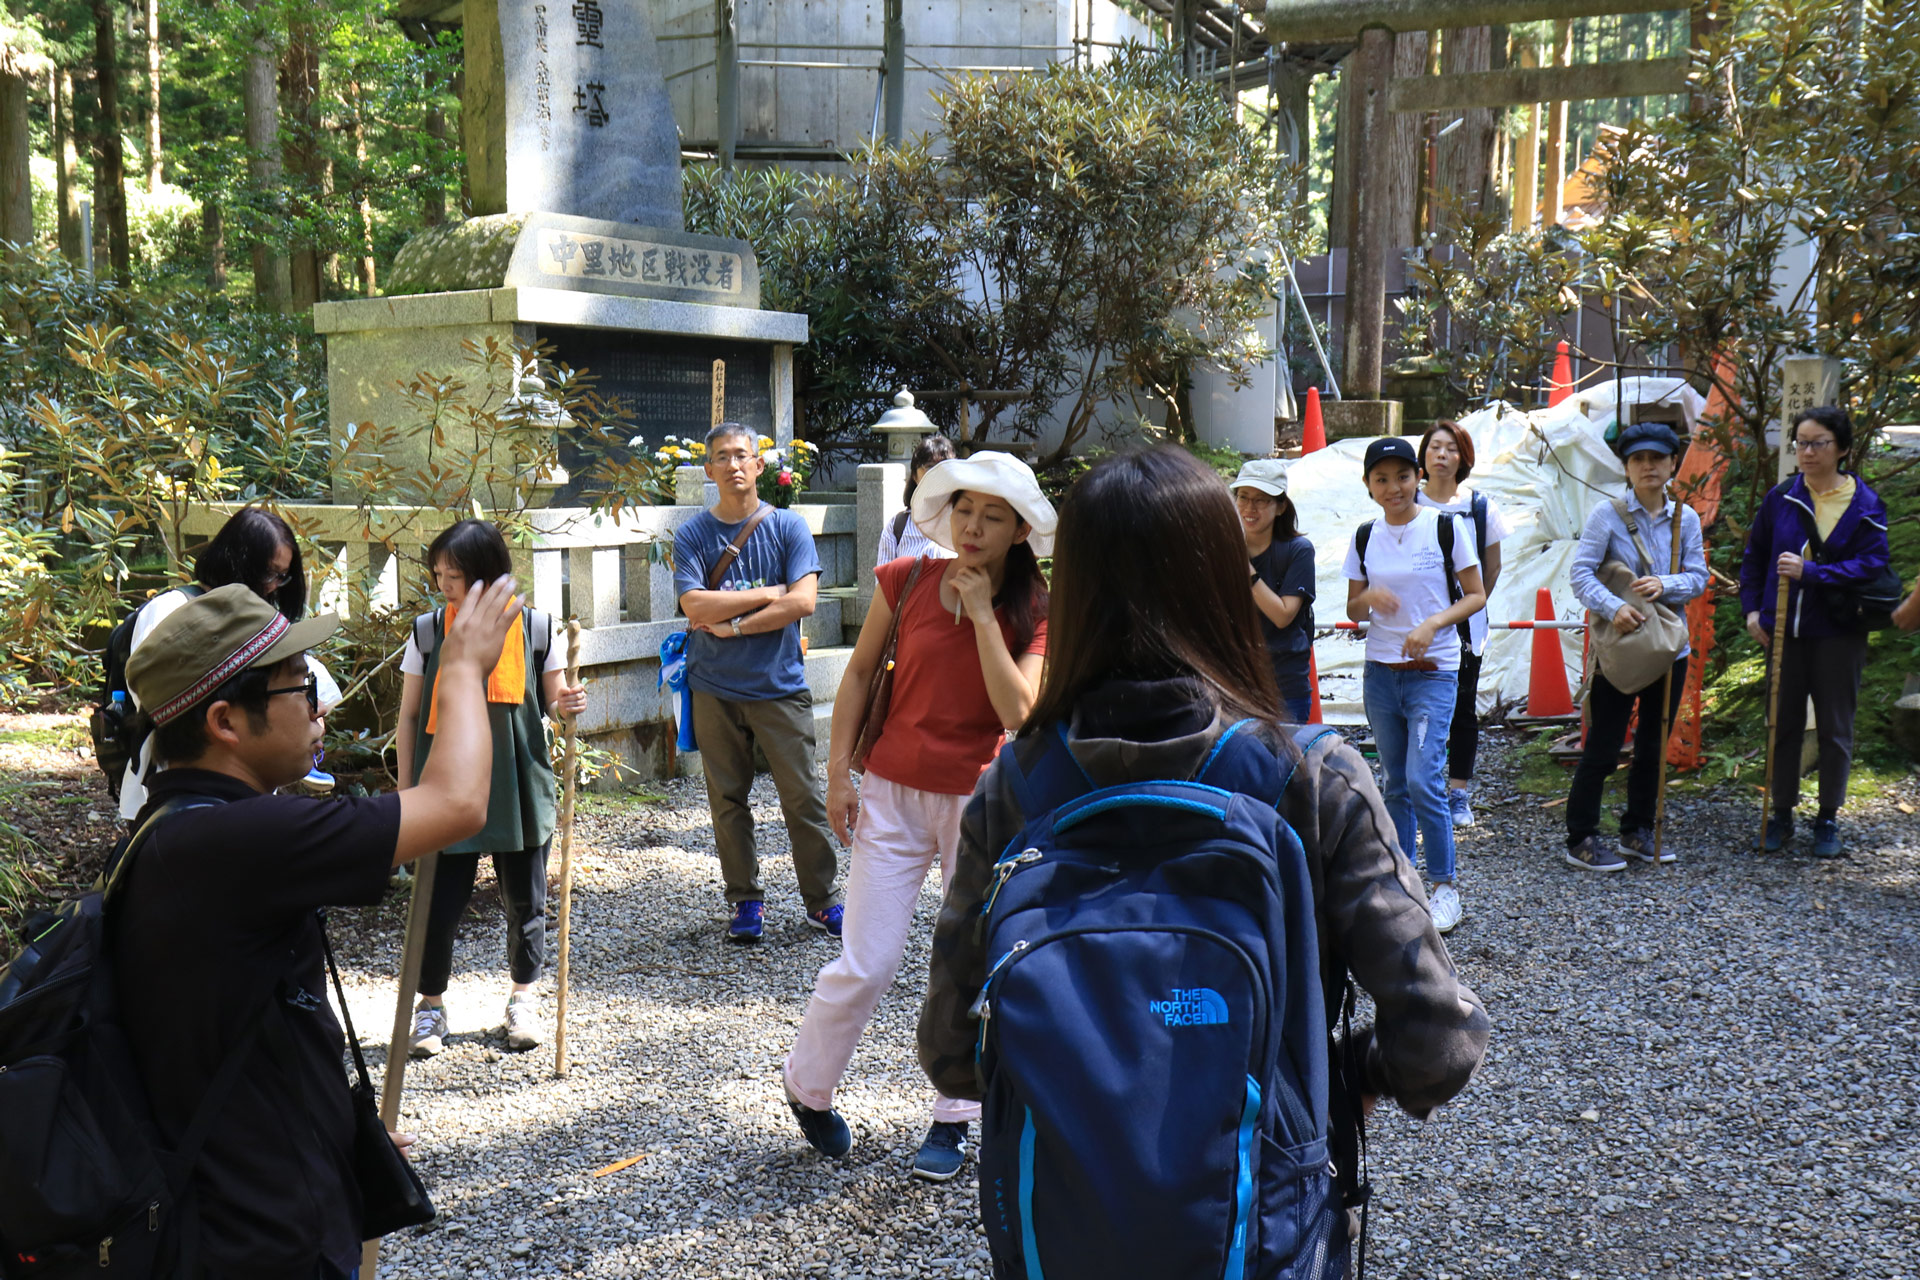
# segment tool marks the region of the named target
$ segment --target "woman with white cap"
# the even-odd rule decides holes
[[[1314,624],[1312,606],[1315,594],[1315,559],[1313,543],[1298,531],[1296,510],[1286,494],[1286,462],[1280,459],[1258,459],[1247,462],[1231,484],[1249,556],[1253,599],[1277,685],[1289,720],[1306,723],[1311,709],[1309,674]]]
[[[920,889],[937,855],[945,881],[952,873],[963,809],[1006,732],[1023,725],[1037,693],[1045,654],[1047,591],[1036,557],[1050,553],[1056,518],[1029,467],[1008,453],[985,452],[935,465],[915,489],[912,520],[931,542],[955,554],[955,559],[898,558],[875,571],[879,584],[834,702],[826,808],[835,834],[852,846],[841,956],[821,970],[803,1023],[783,1070],[786,1098],[808,1142],[826,1156],[841,1157],[851,1146],[851,1134],[831,1099],[878,1001],[896,977]],[[912,1171],[916,1177],[946,1182],[964,1162],[967,1124],[979,1115],[979,1104],[940,1096]],[[877,739],[862,726],[872,679],[881,669],[890,636],[895,637],[889,699]],[[863,761],[853,754],[862,738],[872,743]]]

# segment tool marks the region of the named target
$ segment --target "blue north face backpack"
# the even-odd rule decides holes
[[[990,969],[978,1007],[978,1064],[985,1091],[979,1169],[984,1223],[1000,1280],[1070,1280],[1135,1276],[1264,1280],[1340,1276],[1346,1269],[1348,1232],[1330,1161],[1328,1032],[1310,871],[1300,840],[1276,809],[1293,766],[1254,737],[1246,720],[1226,731],[1196,778],[1095,789],[1067,748],[1064,728],[1024,773],[1007,746],[1002,753],[1028,822],[996,863],[982,918]],[[1302,731],[1302,748],[1326,729]]]

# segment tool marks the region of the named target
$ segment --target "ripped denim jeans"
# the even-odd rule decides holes
[[[1403,854],[1414,861],[1416,827],[1423,842],[1427,879],[1438,884],[1455,879],[1455,846],[1447,799],[1446,757],[1457,684],[1457,672],[1397,670],[1379,662],[1367,661],[1364,674],[1364,708],[1376,742],[1383,777],[1382,794]]]

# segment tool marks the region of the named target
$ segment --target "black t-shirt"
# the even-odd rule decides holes
[[[1286,628],[1276,627],[1262,612],[1259,621],[1270,656],[1277,659],[1305,653],[1312,645],[1313,625],[1312,603],[1315,597],[1315,572],[1314,549],[1307,537],[1297,536],[1288,540],[1275,539],[1265,551],[1249,557],[1256,576],[1278,596],[1298,595],[1303,598],[1302,607]]]
[[[349,1273],[358,1265],[360,1203],[351,1170],[353,1122],[343,1062],[344,1038],[329,1005],[316,908],[376,903],[387,885],[399,829],[399,796],[331,801],[258,793],[231,776],[203,770],[172,768],[155,776],[147,809],[175,795],[205,796],[228,802],[165,818],[140,850],[110,915],[114,970],[125,1025],[165,1141],[175,1143],[194,1117],[207,1085],[265,1000],[280,999],[288,1064],[262,1039],[210,1130],[194,1173],[202,1227],[201,1258],[211,1276],[267,1280],[311,1280],[322,1257]]]

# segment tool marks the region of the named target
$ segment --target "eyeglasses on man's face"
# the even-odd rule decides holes
[[[319,703],[317,675],[309,670],[306,680],[298,685],[266,689],[264,696],[270,698],[275,696],[293,693],[305,693],[308,703],[310,716],[317,716],[319,712]]]
[[[1793,446],[1797,451],[1805,453],[1815,453],[1835,446],[1837,442],[1834,438],[1816,439],[1808,440],[1796,438],[1793,442]]]

